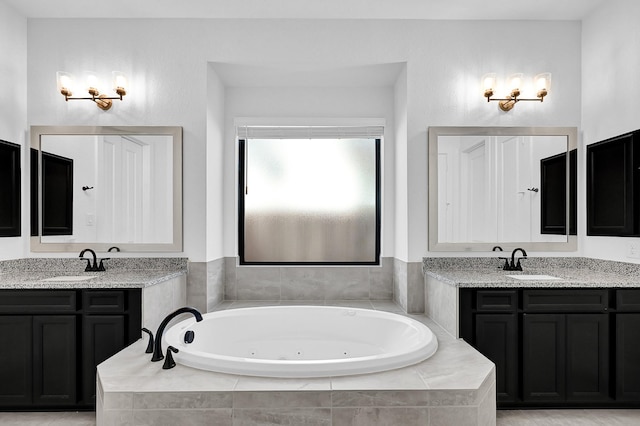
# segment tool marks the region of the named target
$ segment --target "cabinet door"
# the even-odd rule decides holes
[[[640,345],[638,342],[640,334],[640,313],[616,314],[616,340],[615,344],[616,348],[616,391],[615,395],[617,401],[636,401],[640,400]]]
[[[0,363],[0,407],[17,407],[31,404],[32,398],[32,316],[0,316]]]
[[[83,402],[90,405],[95,403],[96,366],[125,347],[125,320],[124,315],[87,315],[83,317],[82,336],[83,342],[82,346],[83,367]]]
[[[476,348],[489,359],[496,364],[496,386],[498,402],[513,402],[517,401],[518,375],[518,350],[517,319],[516,314],[476,314]]]
[[[567,314],[566,319],[566,346],[566,383],[567,401],[605,401],[609,399],[609,327],[608,314]]]
[[[553,402],[565,400],[565,387],[565,315],[561,314],[523,314],[523,399],[527,402]]]
[[[635,134],[631,133],[587,146],[587,235],[614,236],[625,236],[636,235],[638,231],[636,204],[634,196],[637,177],[634,168],[637,164],[639,152],[634,145],[634,138],[639,137]]]
[[[33,392],[35,404],[41,406],[76,405],[76,317],[72,315],[60,315],[52,316],[42,315],[33,317],[33,353],[34,361],[33,366],[34,387]]]

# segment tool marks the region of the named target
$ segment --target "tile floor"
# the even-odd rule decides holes
[[[606,409],[604,410],[510,410],[498,411],[497,418],[497,426],[636,426],[640,425],[640,410],[622,410]],[[0,413],[0,426],[95,426],[95,412],[66,412],[64,413]]]

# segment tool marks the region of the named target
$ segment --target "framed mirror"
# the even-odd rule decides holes
[[[507,251],[520,246],[528,251],[577,251],[576,222],[576,169],[577,127],[430,127],[428,133],[429,173],[429,251],[491,251],[497,244]]]
[[[112,127],[76,126],[32,126],[31,130],[32,226],[31,250],[35,252],[77,252],[88,247],[105,252],[114,245],[124,252],[181,252],[183,247],[182,198],[182,128],[173,126],[134,126]]]

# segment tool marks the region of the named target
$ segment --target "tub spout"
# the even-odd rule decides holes
[[[164,330],[169,322],[178,315],[185,313],[189,313],[193,314],[197,322],[203,321],[203,317],[197,309],[190,307],[182,307],[167,316],[161,323],[156,333],[155,338],[154,352],[151,361],[156,362],[164,359],[162,348],[162,337]]]

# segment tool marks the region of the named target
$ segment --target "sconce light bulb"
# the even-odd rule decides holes
[[[482,86],[484,91],[484,95],[488,100],[494,93],[494,89],[496,81],[496,74],[494,73],[487,73],[489,74],[485,74],[482,78]]]
[[[72,91],[73,83],[74,79],[72,75],[66,72],[60,71],[56,72],[58,90],[63,96],[67,97],[72,96]]]
[[[542,100],[548,93],[550,89],[551,81],[551,73],[543,73],[537,75],[534,79],[537,92],[536,96]]]
[[[114,91],[120,96],[126,95],[127,81],[126,77],[123,72],[116,71],[112,72],[113,79],[113,83]]]

